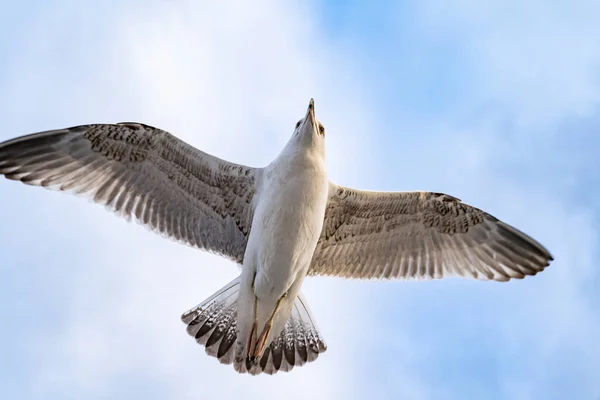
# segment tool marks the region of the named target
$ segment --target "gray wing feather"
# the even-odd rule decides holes
[[[125,218],[133,217],[153,230],[183,243],[229,257],[238,262],[242,262],[253,215],[252,201],[255,193],[255,186],[262,170],[226,162],[196,149],[165,131],[138,123],[96,124],[38,133],[0,143],[0,173],[7,178],[34,185],[90,197],[96,202],[106,206]]]
[[[323,229],[309,271],[310,275],[330,275],[351,278],[374,279],[437,279],[448,276],[458,276],[478,279],[503,281],[535,274],[543,270],[553,258],[543,246],[530,237],[481,210],[463,203],[459,199],[442,193],[420,192],[377,192],[361,191],[330,184],[329,195]]]

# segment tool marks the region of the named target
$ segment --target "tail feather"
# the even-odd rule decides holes
[[[289,371],[293,368],[315,360],[327,347],[319,332],[305,300],[300,293],[293,306],[292,312],[283,330],[268,346],[258,363],[252,364],[248,361],[236,362],[234,366],[237,371],[241,373],[259,374],[263,372],[269,374],[273,374],[279,371]],[[199,305],[191,309],[182,315],[183,322],[187,324],[187,332],[195,338],[198,343],[204,346],[207,354],[216,358],[223,364],[234,364],[237,333],[236,321],[237,315],[237,299],[239,291],[239,277],[231,282]]]
[[[239,279],[238,277],[200,304],[182,315],[183,322],[187,324],[187,332],[196,339],[199,344],[205,346],[205,350],[208,355],[215,357],[222,363],[229,364],[233,361],[234,355],[234,346],[237,335],[236,321],[237,313],[237,297],[239,289]]]

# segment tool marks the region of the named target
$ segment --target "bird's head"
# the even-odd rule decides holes
[[[321,122],[316,119],[314,101],[311,97],[306,114],[303,118],[296,123],[292,139],[301,142],[304,146],[316,148],[324,150],[325,129]]]

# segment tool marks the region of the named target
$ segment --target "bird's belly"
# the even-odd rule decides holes
[[[268,201],[256,211],[252,232],[252,235],[257,234],[256,251],[256,267],[255,292],[257,296],[279,296],[286,292],[296,279],[305,275],[308,269],[322,229],[326,201],[326,197],[306,188],[299,187],[279,193],[279,197]]]

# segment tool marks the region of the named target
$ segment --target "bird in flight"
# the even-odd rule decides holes
[[[306,276],[334,276],[359,279],[437,279],[450,276],[500,281],[534,275],[547,267],[553,258],[541,244],[508,224],[447,194],[421,191],[405,192],[378,192],[353,189],[330,182],[327,175],[325,147],[326,130],[315,116],[314,102],[311,98],[306,114],[295,126],[292,136],[277,158],[264,168],[254,168],[228,162],[198,150],[163,130],[139,123],[91,124],[27,135],[0,143],[0,174],[12,180],[87,197],[127,219],[133,218],[154,231],[180,242],[230,258],[241,266],[241,274],[206,300],[182,315],[188,333],[204,346],[207,353],[241,373],[272,374],[314,361],[327,348],[300,289]]]

